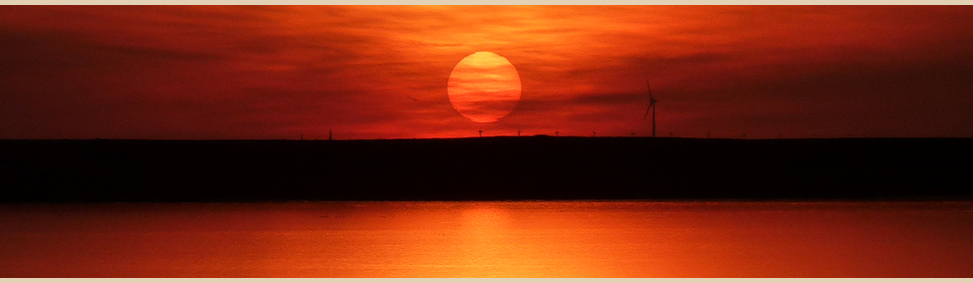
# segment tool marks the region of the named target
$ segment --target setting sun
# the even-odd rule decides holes
[[[53,5],[21,1],[0,10],[0,278],[174,278],[311,277],[334,278],[650,278],[924,277],[973,278],[973,38],[973,5],[615,5],[356,5]]]
[[[455,66],[449,78],[447,92],[452,106],[462,115],[475,122],[484,123],[495,122],[511,113],[521,98],[521,83],[519,75],[516,69],[506,58],[491,52],[477,52],[466,57]]]

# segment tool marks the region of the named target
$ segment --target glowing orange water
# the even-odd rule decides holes
[[[973,271],[973,206],[970,202],[816,203],[586,202],[339,202],[335,203],[0,205],[0,276],[5,277],[972,277]]]

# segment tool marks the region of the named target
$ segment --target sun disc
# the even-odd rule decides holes
[[[521,97],[521,83],[519,75],[516,69],[506,58],[491,52],[477,52],[463,58],[454,68],[450,75],[447,88],[448,97],[453,107],[463,116],[475,122],[482,123],[488,123],[495,122],[511,113],[517,105]]]

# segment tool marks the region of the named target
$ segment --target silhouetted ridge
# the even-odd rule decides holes
[[[971,198],[972,139],[864,139],[746,140],[646,138],[501,137],[493,138],[335,141],[164,141],[130,140],[0,140],[0,202],[174,201],[367,200],[684,199],[870,199]]]

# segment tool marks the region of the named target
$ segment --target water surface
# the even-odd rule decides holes
[[[124,204],[56,204],[0,205],[0,276],[5,277],[973,277],[973,202],[568,202],[368,202]]]

